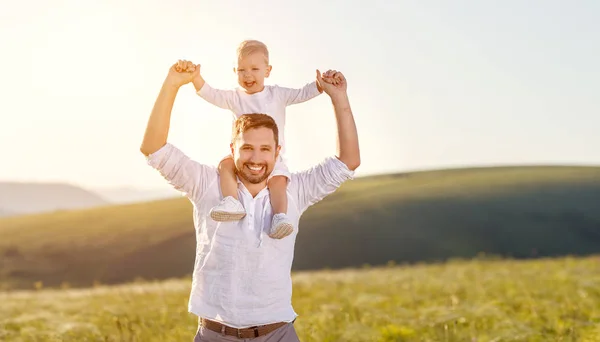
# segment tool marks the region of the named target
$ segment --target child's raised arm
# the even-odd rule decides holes
[[[207,84],[199,72],[193,79],[193,83],[197,94],[202,98],[208,102],[220,108],[225,109],[232,110],[234,101],[234,97],[235,93],[233,90],[224,90],[216,89],[212,88],[209,84]]]
[[[288,105],[298,104],[309,100],[321,94],[323,90],[321,88],[318,82],[314,81],[307,84],[301,88],[294,88],[278,87],[284,102]]]

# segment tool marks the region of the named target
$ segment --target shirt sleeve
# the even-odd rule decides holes
[[[351,170],[340,160],[336,157],[329,157],[318,165],[304,171],[292,174],[292,184],[296,186],[297,202],[299,213],[303,212],[311,206],[320,201],[330,194],[337,190],[345,181],[353,179],[355,172]]]
[[[233,110],[235,99],[235,95],[236,95],[234,90],[223,90],[212,88],[209,84],[205,82],[201,89],[197,93],[201,98],[214,105],[223,109]]]
[[[315,81],[305,85],[304,87],[298,89],[294,88],[278,87],[278,92],[279,90],[281,100],[286,104],[286,106],[300,103],[305,102],[321,94],[318,89]]]
[[[192,160],[180,150],[170,143],[168,143],[161,148],[147,157],[147,163],[156,170],[177,190],[181,192],[196,204],[206,190],[217,178],[217,172],[216,167],[201,164]]]

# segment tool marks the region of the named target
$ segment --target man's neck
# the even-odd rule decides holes
[[[250,194],[254,197],[261,191],[267,187],[267,182],[266,180],[260,183],[255,184],[251,183],[244,179],[240,178],[240,179],[242,183],[246,188]]]

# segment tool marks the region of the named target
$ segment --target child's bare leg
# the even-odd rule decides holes
[[[287,177],[278,175],[271,178],[268,183],[268,186],[270,194],[270,199],[274,214],[271,228],[269,236],[273,238],[280,239],[291,234],[293,230],[293,224],[287,215],[288,202],[287,197]]]
[[[287,178],[284,176],[275,176],[270,179],[268,183],[268,187],[270,192],[270,199],[274,214],[282,213],[287,215],[287,196],[286,192],[287,188]]]
[[[220,177],[220,185],[223,198],[219,204],[211,209],[210,214],[211,218],[216,221],[234,221],[239,220],[245,216],[246,214],[245,210],[238,198],[236,177],[235,172],[235,165],[232,158],[229,157],[222,160],[219,164],[218,169]]]
[[[236,177],[235,172],[235,165],[233,159],[230,157],[224,159],[220,162],[218,166],[218,170],[220,177],[220,186],[223,198],[230,196],[238,200],[239,200],[237,191],[238,189]]]

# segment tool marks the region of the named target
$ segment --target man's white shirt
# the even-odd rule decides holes
[[[301,228],[299,224],[300,217],[305,210],[333,192],[346,181],[353,178],[354,172],[336,157],[329,157],[319,164],[305,171],[293,173],[287,188],[288,204],[288,216],[297,228],[292,234],[282,239],[273,239],[268,236],[273,214],[268,191],[266,187],[253,198],[243,184],[238,180],[238,196],[248,214],[240,221],[218,222],[211,219],[208,211],[222,200],[217,167],[204,165],[192,160],[174,145],[168,143],[147,158],[148,164],[157,170],[175,188],[183,193],[193,205],[193,218],[196,234],[196,255],[189,306],[189,312],[237,328],[247,327],[285,321],[291,323],[297,316],[291,304],[292,290],[291,271],[296,236]]]

